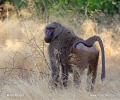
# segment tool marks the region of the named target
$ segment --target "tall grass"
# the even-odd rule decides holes
[[[61,88],[52,89],[51,75],[49,67],[49,62],[47,52],[47,47],[48,45],[43,42],[44,32],[44,28],[46,24],[41,21],[25,20],[27,21],[10,20],[2,22],[0,22],[0,28],[1,26],[0,34],[2,39],[0,43],[0,49],[1,53],[0,54],[0,94],[1,100],[7,100],[11,99],[13,100],[17,99],[30,100],[36,100],[40,99],[47,100],[80,100],[78,99],[89,100],[112,99],[119,100],[120,90],[120,78],[119,80],[120,74],[120,70],[119,66],[120,54],[119,52],[120,48],[120,40],[118,39],[116,40],[113,36],[119,34],[119,27],[116,30],[116,26],[112,27],[112,30],[107,28],[108,27],[104,24],[101,25],[93,22],[92,20],[86,20],[80,25],[75,20],[76,27],[73,27],[71,23],[66,19],[67,20],[59,19],[54,19],[54,21],[58,21],[65,25],[70,27],[74,30],[76,34],[85,39],[95,34],[99,35],[102,39],[105,47],[106,63],[106,76],[107,74],[105,81],[102,83],[100,79],[101,69],[101,60],[99,60],[98,72],[97,77],[96,83],[94,91],[90,92],[90,93],[86,91],[86,70],[85,73],[82,77],[82,82],[79,88],[79,89],[74,88],[73,82],[73,78],[71,74],[70,75],[68,83],[68,87],[67,89]],[[118,33],[114,33],[115,31],[118,32]],[[115,22],[118,26],[117,22]],[[110,26],[113,24],[109,25]],[[106,27],[103,26],[105,25]]]

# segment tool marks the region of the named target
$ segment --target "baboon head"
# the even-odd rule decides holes
[[[57,36],[63,31],[63,28],[60,23],[55,22],[51,22],[53,23],[47,25],[45,29],[45,35],[44,39],[46,43],[49,43]]]

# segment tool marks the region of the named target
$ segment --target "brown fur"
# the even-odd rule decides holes
[[[82,73],[85,68],[88,68],[88,76],[91,75],[92,75],[92,84],[94,84],[97,72],[97,67],[99,55],[99,53],[97,49],[96,52],[88,52],[84,50],[80,49],[81,50],[76,49],[76,45],[80,43],[84,44],[84,46],[88,48],[88,51],[90,47],[93,47],[94,42],[97,41],[98,41],[101,47],[102,55],[102,71],[101,78],[103,79],[105,76],[105,65],[104,48],[102,42],[99,36],[94,36],[85,41],[85,40],[82,39],[74,34],[74,32],[67,28],[56,22],[54,22],[52,23],[47,25],[45,29],[45,42],[46,40],[48,44],[49,42],[49,46],[48,48],[50,60],[52,75],[53,82],[57,85],[58,80],[59,76],[59,69],[61,66],[62,70],[62,81],[64,86],[66,87],[67,85],[68,73],[69,71],[72,72],[74,71],[73,76],[74,76],[74,80],[75,84],[76,84],[80,83],[79,76],[80,78],[80,73]],[[52,34],[52,38],[48,43],[47,38],[48,38],[47,35],[46,30],[50,28],[54,28],[54,30]],[[75,68],[78,70],[73,70]]]

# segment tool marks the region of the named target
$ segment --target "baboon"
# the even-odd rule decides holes
[[[46,43],[49,43],[48,50],[51,67],[52,75],[53,84],[54,83],[56,87],[57,85],[60,69],[59,70],[60,66],[62,70],[62,74],[61,77],[63,86],[66,87],[67,85],[68,76],[68,72],[73,72],[74,83],[78,85],[79,85],[80,81],[80,76],[82,72],[83,72],[85,68],[88,68],[88,74],[87,72],[88,78],[91,74],[92,78],[92,82],[91,89],[93,88],[93,85],[95,82],[97,71],[97,67],[98,63],[99,53],[98,49],[94,46],[94,42],[98,41],[100,45],[101,49],[102,59],[102,66],[101,79],[103,80],[105,77],[105,64],[104,47],[101,38],[98,36],[93,36],[86,40],[84,40],[76,35],[75,35],[73,31],[57,22],[52,22],[45,27],[45,35],[44,39]]]

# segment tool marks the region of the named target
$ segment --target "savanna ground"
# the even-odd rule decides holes
[[[89,37],[94,35],[98,35],[102,38],[104,45],[105,49],[106,63],[106,77],[104,81],[102,82],[100,78],[101,76],[101,54],[99,60],[98,71],[95,88],[93,92],[87,92],[85,88],[86,86],[86,72],[82,77],[82,82],[79,88],[79,89],[74,88],[72,79],[72,75],[70,75],[67,89],[62,88],[64,89],[58,88],[53,90],[51,87],[51,78],[49,66],[49,61],[47,52],[47,48],[48,44],[45,43],[43,39],[44,37],[44,28],[47,23],[45,23],[41,20],[23,20],[21,21],[16,19],[12,20],[10,20],[0,21],[0,77],[0,100],[119,100],[120,96],[120,20],[119,15],[115,15],[112,20],[108,20],[104,19],[102,23],[97,23],[89,19],[86,20],[78,24],[76,19],[72,19],[75,21],[73,23],[69,23],[69,19],[56,19],[55,17],[51,17],[51,18],[50,22],[55,21],[57,21],[73,29],[76,34],[85,39],[89,38]],[[98,46],[99,49],[98,43],[95,44]]]

